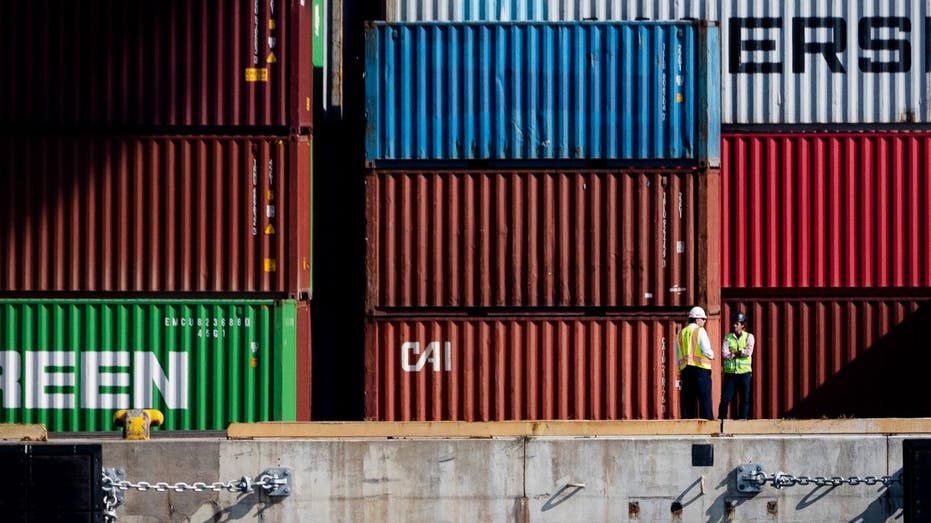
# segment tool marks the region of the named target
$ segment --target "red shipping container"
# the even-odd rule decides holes
[[[725,134],[722,151],[723,191],[723,287],[931,287],[931,155],[931,132],[867,132],[863,133]]]
[[[676,385],[675,335],[686,323],[687,309],[677,314],[606,317],[557,316],[457,317],[369,317],[366,326],[366,419],[386,421],[425,421],[448,420],[475,421],[563,419],[669,419],[679,417],[679,395]],[[708,325],[712,340],[721,340],[716,321]]]
[[[311,305],[309,301],[299,301],[296,306],[296,319],[297,323],[296,334],[296,375],[297,384],[296,411],[296,421],[312,421],[312,329]]]
[[[619,307],[708,305],[710,313],[719,311],[719,219],[720,175],[717,170],[541,171],[370,171],[366,177],[367,259],[367,308],[370,312],[413,308],[514,307]]]
[[[243,2],[226,0],[94,0],[75,2],[32,0],[24,2],[4,2],[0,10],[0,35],[8,73],[0,84],[0,126],[63,128],[165,126],[275,126],[297,131],[310,128],[312,119],[311,2],[296,0]]]
[[[0,224],[0,249],[5,253],[0,268],[0,292],[143,292],[268,293],[293,298],[308,298],[310,291],[310,227],[311,173],[309,137],[182,137],[0,138]]]
[[[831,297],[726,298],[724,312],[728,315],[737,310],[746,312],[748,319],[747,330],[755,335],[757,347],[753,359],[751,418],[889,417],[931,417],[931,404],[914,396],[924,382],[930,362],[926,331],[931,321],[931,302],[926,293],[924,297]]]

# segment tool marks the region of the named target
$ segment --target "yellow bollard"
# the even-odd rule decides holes
[[[156,426],[161,425],[164,421],[164,416],[159,410],[153,409],[131,409],[127,410],[123,409],[116,412],[113,419],[114,424],[123,427],[123,439],[130,440],[146,440],[150,439],[150,426]]]

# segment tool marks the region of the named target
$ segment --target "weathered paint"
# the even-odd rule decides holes
[[[478,171],[371,171],[366,176],[367,268],[367,309],[374,310],[481,307],[601,307],[688,306],[698,302],[717,310],[718,281],[720,248],[715,234],[705,234],[706,227],[718,227],[717,218],[708,218],[709,209],[719,208],[719,173],[713,170]]]
[[[709,0],[386,0],[386,19],[392,21],[471,20],[475,21],[562,20],[672,20],[688,18],[721,22],[722,41],[723,122],[727,124],[813,124],[931,122],[931,41],[927,35],[931,24],[931,0],[847,0],[842,2]]]
[[[747,330],[755,335],[757,345],[753,357],[751,418],[890,417],[929,417],[931,408],[926,402],[910,400],[916,385],[926,379],[925,370],[931,362],[927,353],[926,328],[931,322],[931,301],[926,297],[795,297],[749,298],[725,297],[724,317],[737,310],[743,310],[748,316]]]
[[[373,23],[365,28],[366,160],[373,164],[389,160],[554,159],[655,160],[667,165],[695,163],[718,166],[720,109],[718,28],[701,22],[487,23]]]
[[[49,136],[1,138],[0,146],[0,245],[4,254],[0,267],[0,290],[7,293],[59,291],[106,292],[263,292],[291,298],[310,295],[311,208],[310,149],[309,138],[185,136],[128,137],[91,137]]]
[[[636,317],[520,316],[475,318],[461,317],[374,317],[367,319],[365,356],[366,374],[366,419],[382,421],[430,421],[447,420],[482,421],[568,419],[665,419],[678,417],[674,338],[684,324],[686,313],[674,315],[644,314]]]
[[[165,414],[164,429],[199,429],[222,430],[232,421],[295,420],[297,396],[309,393],[309,383],[297,384],[297,334],[310,328],[296,324],[308,320],[307,315],[297,315],[295,301],[250,300],[2,299],[0,303],[0,422],[43,423],[51,431],[95,431],[115,429],[111,418],[117,409],[154,408]]]
[[[931,287],[931,177],[926,166],[931,165],[931,132],[862,132],[858,133],[725,133],[723,145],[722,287]]]
[[[224,0],[143,0],[139,1],[99,0],[72,2],[40,0],[24,2],[4,2],[0,10],[0,37],[7,74],[0,84],[0,126],[14,128],[124,128],[182,126],[270,126],[300,132],[310,129],[312,121],[312,35],[310,2],[303,0],[259,0],[247,2]]]

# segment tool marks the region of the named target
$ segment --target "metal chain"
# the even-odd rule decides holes
[[[122,469],[111,469],[102,473],[102,489],[104,493],[104,522],[113,523],[117,520],[116,509],[123,502],[122,493],[128,490],[166,492],[182,492],[186,491],[203,492],[207,491],[220,492],[225,491],[243,493],[252,493],[258,487],[264,490],[266,494],[273,496],[287,495],[289,491],[288,473],[287,469],[270,469],[264,472],[254,481],[247,476],[226,482],[215,482],[211,483],[201,482],[188,483],[184,482],[173,483],[161,482],[152,483],[145,481],[140,481],[136,483],[114,478],[121,478],[123,473]]]
[[[819,486],[829,486],[836,487],[844,485],[856,486],[862,484],[872,486],[880,483],[887,487],[894,483],[901,482],[901,478],[889,475],[881,476],[866,476],[862,478],[858,476],[842,477],[838,476],[826,477],[820,476],[812,477],[803,475],[799,476],[779,472],[768,475],[762,472],[758,472],[750,475],[750,479],[761,487],[769,483],[776,488],[790,487],[798,485],[805,486],[812,484]]]
[[[276,488],[280,481],[269,475],[262,475],[256,483],[246,476],[239,479],[226,482],[216,482],[212,483],[196,482],[189,484],[185,482],[180,482],[172,484],[165,482],[152,483],[145,481],[135,483],[128,481],[115,481],[107,476],[103,476],[103,490],[107,492],[118,490],[126,491],[131,490],[143,491],[172,492],[194,491],[199,492],[210,491],[219,492],[224,491],[246,493],[252,492],[254,486],[269,490]]]

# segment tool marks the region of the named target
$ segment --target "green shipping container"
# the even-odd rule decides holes
[[[94,431],[119,430],[111,420],[117,409],[154,408],[165,414],[164,430],[225,430],[229,423],[296,419],[296,302],[288,300],[218,300],[0,299],[0,423],[43,423],[49,431]]]

